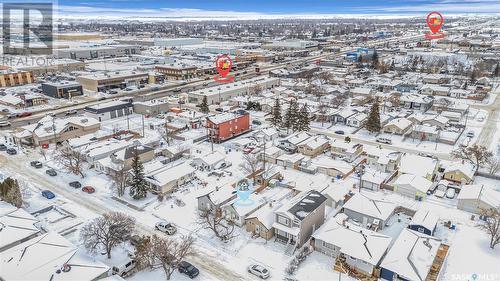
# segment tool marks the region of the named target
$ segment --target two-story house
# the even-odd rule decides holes
[[[299,194],[291,200],[275,211],[275,221],[273,224],[275,231],[276,240],[299,247],[303,245],[319,227],[323,224],[325,217],[325,213],[326,197],[320,193],[314,190],[310,190]]]

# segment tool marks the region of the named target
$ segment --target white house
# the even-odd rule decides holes
[[[369,196],[362,193],[357,193],[343,205],[343,212],[352,220],[364,226],[368,226],[368,224],[375,226],[374,228],[382,229],[387,221],[394,213],[397,206],[395,203],[382,199],[376,197],[371,195]]]
[[[416,200],[421,200],[426,198],[426,194],[428,190],[432,188],[432,182],[421,176],[410,174],[402,174],[393,182],[394,190],[395,192],[408,197],[412,198]]]

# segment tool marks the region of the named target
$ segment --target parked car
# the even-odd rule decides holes
[[[131,235],[129,239],[131,245],[134,246],[138,246],[141,241],[142,237],[140,235],[134,234],[135,235]]]
[[[72,110],[66,111],[65,114],[66,116],[70,115],[74,115],[78,113],[78,111],[74,109]]]
[[[243,149],[243,152],[244,154],[248,154],[252,152],[254,149],[254,147],[246,147]]]
[[[11,114],[7,115],[7,118],[10,119],[17,117],[17,114]]]
[[[15,155],[17,154],[17,150],[13,148],[9,148],[6,150],[7,154],[11,155]]]
[[[342,130],[339,130],[335,131],[335,134],[343,135],[346,133]]]
[[[177,230],[176,227],[172,224],[165,221],[160,221],[162,222],[157,222],[155,225],[155,229],[163,232],[169,235],[171,235],[175,234],[176,230]]]
[[[43,197],[47,198],[48,199],[53,199],[55,196],[55,194],[49,190],[43,190],[41,193]]]
[[[270,277],[270,273],[268,269],[261,265],[254,264],[249,266],[248,267],[248,272],[261,278],[262,279],[266,279]]]
[[[467,137],[472,138],[476,135],[475,134],[474,131],[468,131],[466,135]]]
[[[84,186],[82,189],[82,191],[86,193],[91,194],[95,192],[95,188],[91,186]]]
[[[192,279],[199,275],[199,270],[194,266],[188,262],[184,261],[182,261],[179,265],[178,269],[180,273],[184,273],[185,274]]]
[[[48,169],[47,171],[46,169],[46,174],[53,177],[56,176],[57,176],[57,172],[53,169]]]
[[[258,125],[258,126],[262,125],[262,122],[258,120],[252,120],[252,124],[254,125]]]
[[[120,266],[113,266],[112,270],[112,274],[114,275],[118,275],[124,277],[133,270],[136,266],[136,261],[133,259],[132,259]]]
[[[6,151],[7,150],[7,146],[4,144],[0,144],[0,151]]]
[[[32,167],[37,168],[37,169],[42,168],[43,165],[42,164],[40,161],[31,161],[30,164]]]
[[[19,113],[18,112],[17,117],[24,117],[31,116],[32,114],[32,112],[21,112],[23,113]]]
[[[382,137],[378,137],[376,140],[376,142],[387,144],[392,144],[392,140],[387,138]]]
[[[81,188],[81,183],[77,181],[72,181],[74,182],[70,182],[69,185],[70,186],[74,188]]]
[[[11,125],[11,123],[7,121],[0,121],[0,127],[10,127]]]

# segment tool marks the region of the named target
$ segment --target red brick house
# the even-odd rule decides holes
[[[240,114],[227,112],[207,117],[206,121],[206,125],[208,137],[211,141],[215,143],[219,143],[231,138],[242,134],[250,131],[250,117],[248,113]]]

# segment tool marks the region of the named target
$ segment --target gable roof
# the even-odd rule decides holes
[[[277,212],[282,212],[284,211],[292,217],[302,220],[308,216],[312,212],[316,210],[319,206],[325,202],[327,198],[319,192],[314,190],[309,191],[299,195],[287,204],[280,208]]]
[[[367,215],[384,221],[388,219],[395,209],[397,207],[395,203],[381,199],[378,199],[374,197],[370,197],[366,195],[361,193],[357,193],[346,202],[343,206],[343,208],[359,213]]]
[[[421,281],[425,280],[429,272],[440,245],[440,240],[436,238],[405,228],[400,234],[385,257],[381,264],[381,267],[389,270],[409,280],[416,280]]]

